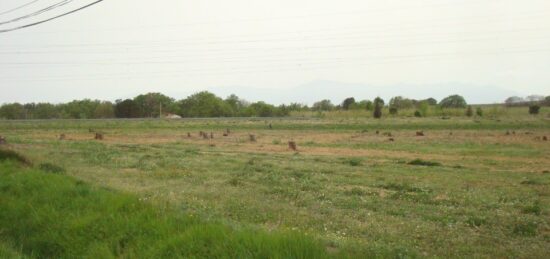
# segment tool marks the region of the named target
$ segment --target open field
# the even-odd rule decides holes
[[[550,136],[550,120],[545,116],[519,116],[498,119],[460,118],[392,118],[379,120],[356,118],[216,119],[174,120],[0,121],[0,134],[8,139],[7,147],[27,156],[36,167],[46,162],[65,168],[66,174],[93,186],[104,187],[135,195],[142,201],[161,208],[165,207],[202,220],[219,222],[237,228],[258,228],[264,231],[298,231],[321,241],[328,253],[334,255],[396,257],[501,257],[542,258],[550,254],[550,142],[542,139]],[[14,242],[8,231],[0,231],[0,240],[10,244]],[[212,132],[214,139],[199,138],[199,131]],[[299,147],[297,152],[289,150],[287,143],[293,139]],[[18,250],[0,244],[0,254]],[[104,140],[94,140],[92,131],[104,133]],[[257,141],[249,142],[249,134],[255,134]],[[227,128],[232,132],[228,136],[221,136]],[[416,136],[416,131],[422,131],[426,136]],[[65,140],[58,139],[61,133],[67,135]]]

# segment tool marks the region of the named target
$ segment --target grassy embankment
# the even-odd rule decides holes
[[[62,168],[49,164],[43,164],[35,168],[30,167],[23,157],[5,150],[0,150],[0,258],[16,258],[25,256],[29,258],[180,258],[322,258],[327,257],[325,249],[311,238],[295,233],[268,232],[246,228],[238,229],[214,222],[208,222],[176,211],[170,207],[155,206],[140,200],[135,196],[93,186],[61,174]]]

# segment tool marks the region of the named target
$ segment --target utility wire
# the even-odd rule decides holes
[[[0,33],[5,33],[18,30],[27,28],[42,24],[68,15],[90,7],[103,1],[104,0],[98,0],[89,4],[73,10],[44,20],[24,25],[8,29],[0,30]]]
[[[2,15],[10,13],[14,11],[18,10],[35,3],[41,0],[35,0],[30,2],[29,2],[20,6],[14,8],[3,12],[0,12],[0,15]]]
[[[29,18],[39,15],[46,12],[50,11],[68,4],[74,0],[64,0],[39,10],[26,15],[2,22],[0,22],[0,25],[2,25],[15,22]]]

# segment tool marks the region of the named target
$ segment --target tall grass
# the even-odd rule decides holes
[[[160,208],[141,201],[133,196],[91,186],[63,175],[47,173],[31,168],[17,166],[15,161],[0,162],[0,239],[18,245],[24,254],[38,258],[326,258],[325,249],[311,238],[297,233],[283,232],[268,232],[250,229],[237,229],[215,222],[207,222],[168,208]],[[9,254],[8,250],[1,248],[2,254]]]

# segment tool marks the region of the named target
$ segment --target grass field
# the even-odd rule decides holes
[[[8,139],[8,148],[25,155],[34,163],[30,171],[61,171],[71,177],[63,181],[77,181],[98,189],[106,188],[134,197],[152,211],[169,209],[172,216],[198,218],[202,222],[214,222],[230,229],[253,229],[262,233],[299,232],[318,241],[329,256],[342,257],[485,257],[544,258],[550,254],[550,141],[544,141],[543,136],[550,137],[550,121],[546,115],[488,119],[474,118],[391,118],[379,120],[354,117],[338,118],[234,119],[53,121],[0,121],[0,134]],[[0,229],[0,255],[11,253],[28,255],[34,245],[20,249],[21,235],[15,227],[3,224]],[[0,211],[0,217],[17,216],[20,210],[10,207]],[[1,184],[7,186],[5,178],[18,173],[4,165]],[[214,139],[199,138],[198,131],[213,132]],[[295,140],[298,146],[297,153],[288,149],[288,140]],[[94,140],[91,131],[104,133],[104,141]],[[308,241],[306,246],[314,250],[317,241]],[[0,200],[7,200],[11,196],[0,191]],[[249,134],[255,134],[257,141],[249,142]],[[159,236],[178,235],[176,230]],[[221,135],[227,128],[232,132],[226,137]],[[66,134],[66,140],[57,139],[60,133]],[[416,136],[416,131],[423,131],[426,136]],[[305,257],[316,257],[316,254],[301,254]],[[142,253],[150,256],[151,249]]]

